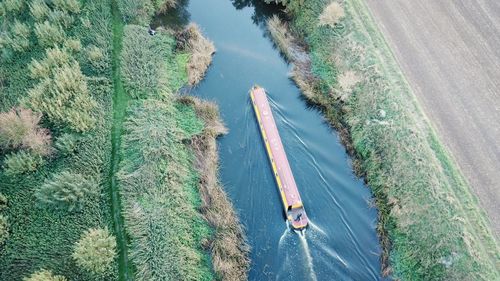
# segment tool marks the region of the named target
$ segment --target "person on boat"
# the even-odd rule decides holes
[[[299,213],[295,219],[295,221],[300,221],[301,217],[302,217],[302,213]]]

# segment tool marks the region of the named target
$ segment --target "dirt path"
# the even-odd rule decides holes
[[[112,0],[113,24],[113,63],[112,67],[113,75],[114,92],[113,101],[113,125],[111,135],[112,140],[111,163],[109,174],[109,184],[111,196],[111,209],[113,217],[114,231],[117,241],[119,255],[118,259],[119,269],[119,281],[127,281],[131,279],[130,268],[128,261],[127,245],[127,241],[123,223],[123,218],[121,212],[121,202],[117,183],[116,174],[118,170],[118,164],[120,160],[120,154],[121,136],[128,98],[124,90],[120,74],[120,59],[122,47],[123,30],[124,26],[117,5],[116,0]]]
[[[497,237],[500,237],[500,2],[493,0],[465,0],[447,1],[425,0],[418,1],[410,0],[383,1],[379,0],[365,0],[394,53],[419,101],[444,142],[452,152],[467,179],[478,196],[490,219]]]

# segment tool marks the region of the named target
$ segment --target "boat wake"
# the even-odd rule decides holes
[[[307,269],[309,270],[309,275],[313,281],[317,281],[317,277],[315,272],[314,269],[313,260],[309,246],[308,242],[306,238],[306,230],[301,230],[298,234],[305,256]]]

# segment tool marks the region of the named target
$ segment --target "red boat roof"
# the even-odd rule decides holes
[[[255,105],[259,111],[261,118],[262,125],[264,129],[276,167],[279,178],[281,180],[282,186],[288,206],[302,206],[302,202],[290,166],[274,120],[271,109],[266,96],[264,89],[260,87],[254,87],[253,94]]]

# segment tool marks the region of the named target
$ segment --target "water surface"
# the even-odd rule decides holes
[[[204,32],[215,44],[217,51],[205,79],[192,93],[205,99],[217,101],[221,114],[230,132],[219,140],[221,180],[235,206],[244,225],[251,249],[251,269],[249,275],[249,280],[381,280],[379,259],[381,251],[376,232],[377,213],[370,203],[372,196],[369,189],[353,174],[349,159],[335,131],[331,130],[319,112],[308,108],[298,89],[288,77],[290,66],[286,63],[267,36],[263,20],[271,11],[247,5],[249,1],[208,0],[191,0],[187,8],[191,21],[198,23]],[[283,214],[281,203],[251,106],[248,91],[254,83],[264,87],[268,92],[274,116],[311,224],[303,236],[288,229]]]

